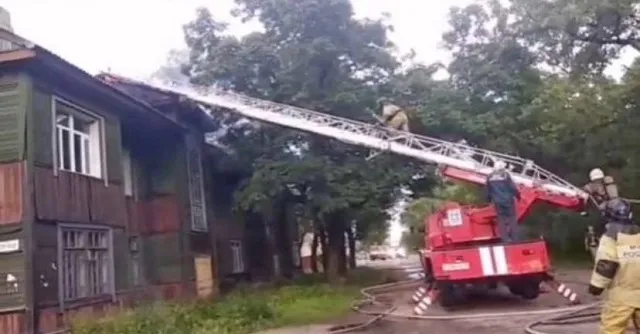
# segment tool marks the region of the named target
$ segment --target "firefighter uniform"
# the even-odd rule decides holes
[[[589,175],[591,181],[582,188],[586,192],[594,199],[598,208],[601,212],[605,210],[605,203],[609,200],[619,197],[617,186],[613,177],[604,174],[604,173],[600,168],[592,169]]]
[[[631,320],[636,316],[640,306],[640,226],[633,224],[630,203],[620,199],[613,199],[606,206],[608,221],[605,232],[600,240],[596,255],[595,266],[593,270],[589,287],[589,292],[594,295],[600,295],[604,290],[608,290],[601,316],[600,334],[624,334]]]
[[[519,241],[520,237],[518,227],[516,211],[516,200],[520,200],[520,194],[508,171],[506,169],[506,163],[499,161],[495,163],[494,171],[487,176],[486,187],[486,191],[487,199],[493,203],[497,214],[498,229],[500,234],[500,238],[505,242]]]
[[[396,105],[390,103],[384,102],[382,112],[382,117],[381,121],[386,125],[396,130],[399,130],[407,132],[409,131],[409,120],[406,112]]]

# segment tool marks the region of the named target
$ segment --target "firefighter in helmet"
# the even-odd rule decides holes
[[[583,187],[583,190],[589,194],[593,199],[599,210],[604,214],[605,205],[607,201],[619,197],[617,186],[612,176],[607,175],[599,168],[595,168],[590,171],[589,176],[590,182]]]
[[[382,117],[376,117],[381,123],[396,130],[399,130],[407,132],[409,131],[409,119],[407,113],[400,107],[392,103],[392,101],[386,98],[382,98],[378,100],[378,104],[382,111]]]
[[[486,185],[486,189],[487,199],[494,204],[498,220],[498,229],[501,237],[504,242],[518,241],[519,238],[516,209],[517,200],[520,201],[520,193],[507,170],[507,166],[505,162],[501,160],[497,160],[494,164],[494,170],[487,176]]]
[[[621,334],[625,333],[630,320],[636,320],[637,312],[640,308],[640,261],[640,227],[633,222],[631,207],[627,201],[620,199],[613,199],[606,204],[605,209],[607,222],[606,231],[601,238],[596,254],[596,260],[588,290],[590,294],[599,295],[607,288],[608,292],[601,316],[600,334]]]
[[[603,171],[599,168],[595,168],[590,171],[589,176],[590,182],[583,187],[583,190],[588,193],[602,216],[606,223],[606,216],[605,208],[608,201],[619,197],[617,186],[612,176],[605,175]],[[593,248],[594,239],[597,240],[596,234],[598,235],[602,234],[603,226],[599,225],[597,229],[590,225],[585,238],[585,243],[591,243]]]

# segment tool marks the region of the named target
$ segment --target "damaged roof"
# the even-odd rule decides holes
[[[110,85],[148,103],[162,112],[177,112],[179,116],[196,123],[196,125],[205,132],[216,131],[219,127],[218,123],[195,101],[179,93],[153,86],[141,81],[110,73],[101,73],[95,76]]]

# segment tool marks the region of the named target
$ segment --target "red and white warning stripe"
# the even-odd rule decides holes
[[[482,270],[485,276],[504,275],[508,275],[509,273],[505,247],[500,245],[501,246],[491,246],[481,247],[478,249],[480,257]]]
[[[430,290],[422,299],[414,309],[414,314],[417,315],[423,315],[427,310],[433,303],[436,297],[436,295],[435,290]]]
[[[577,300],[577,293],[574,292],[568,287],[563,284],[560,284],[557,289],[557,292],[570,301],[570,302],[575,303]]]
[[[424,296],[427,292],[427,289],[423,287],[419,287],[415,292],[412,297],[412,301],[415,303],[419,303]]]

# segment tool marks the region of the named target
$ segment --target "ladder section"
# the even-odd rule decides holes
[[[250,97],[232,92],[206,87],[185,87],[171,86],[156,81],[148,83],[153,87],[182,95],[209,108],[217,108],[222,107],[248,118],[333,138],[346,143],[367,147],[373,150],[390,152],[415,158],[423,162],[475,172],[487,176],[492,170],[493,164],[498,160],[505,161],[515,183],[529,187],[540,187],[553,194],[561,194],[567,196],[577,196],[585,199],[589,196],[582,190],[552,173],[536,165],[533,161],[470,146],[462,142],[455,143],[433,138],[395,130],[379,126],[322,113],[302,108]]]

